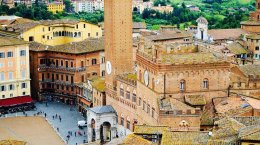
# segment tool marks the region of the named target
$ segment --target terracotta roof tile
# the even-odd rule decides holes
[[[248,33],[244,30],[240,29],[210,29],[212,30],[208,30],[208,34],[213,37],[214,40],[233,39],[237,39],[243,34],[244,34]]]

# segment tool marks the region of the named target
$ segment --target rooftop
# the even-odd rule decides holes
[[[167,131],[169,132],[165,132],[162,137],[162,144],[164,145],[164,144],[166,145],[170,143],[173,145],[207,145],[208,140],[210,137],[208,132],[192,131],[183,131],[173,132]]]
[[[187,105],[184,103],[176,99],[172,98],[167,98],[165,99],[161,99],[159,100],[159,104],[160,110],[164,110],[168,111],[173,110],[186,110],[190,109],[191,110],[196,109],[192,107],[188,105]]]
[[[162,55],[162,63],[166,63],[175,64],[175,63],[180,64],[198,64],[213,63],[217,63],[225,61],[222,59],[217,58],[214,54],[210,53],[198,52],[200,53],[195,53],[177,54],[168,54]]]
[[[251,65],[242,65],[237,67],[247,76],[251,76],[255,78],[255,77],[260,76],[260,65],[253,65],[249,64]]]
[[[237,29],[214,29],[208,30],[208,34],[213,37],[214,40],[218,40],[233,39],[238,39],[242,34],[246,34],[247,33],[246,31],[239,28]]]
[[[260,35],[255,34],[251,34],[249,35],[245,38],[254,39],[258,39],[259,40],[260,39]]]
[[[254,141],[259,141],[260,139],[260,126],[259,124],[257,125],[250,126],[240,129],[239,132],[239,137],[241,140]]]
[[[160,133],[161,134],[166,131],[169,131],[169,127],[165,126],[158,126],[142,125],[135,125],[134,128],[134,133],[137,134],[156,134]]]
[[[7,46],[20,45],[27,44],[29,43],[20,39],[7,37],[0,37],[0,47]]]
[[[30,43],[30,50],[33,51],[48,51],[59,52],[75,54],[89,53],[99,51],[103,51],[104,49],[104,39],[102,38],[90,38],[79,42],[75,42],[69,43],[63,45],[51,46],[45,45],[35,42]]]
[[[108,106],[99,106],[91,108],[87,108],[97,114],[101,114],[112,113],[116,113],[116,112],[112,106],[110,105],[106,105]]]
[[[221,116],[223,115],[232,116],[236,116],[248,111],[252,109],[252,107],[244,100],[240,98],[242,97],[236,96],[229,96],[231,97],[218,98],[214,98],[213,100],[216,112],[217,113]]]
[[[123,143],[119,143],[118,145],[156,145],[156,143],[154,143],[145,139],[140,136],[134,134],[130,134],[124,138]]]
[[[146,29],[146,23],[144,22],[134,22],[133,25],[133,29]]]
[[[105,79],[100,77],[96,78],[93,78],[92,81],[92,87],[101,92],[105,92]]]
[[[173,31],[165,31],[154,33],[152,33],[152,35],[145,36],[145,38],[150,40],[153,41],[169,40],[174,39],[180,39],[188,37],[192,37],[192,36],[189,32],[177,30]]]
[[[248,20],[250,21],[244,21],[239,24],[243,25],[247,25],[258,26],[260,25],[260,22],[258,21]]]
[[[240,43],[234,42],[232,43],[227,45],[227,49],[232,53],[237,55],[238,54],[247,54],[248,52]]]
[[[186,102],[191,105],[196,105],[194,106],[199,105],[205,105],[206,103],[205,97],[202,95],[185,95],[185,102]]]

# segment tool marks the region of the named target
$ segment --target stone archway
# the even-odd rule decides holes
[[[108,122],[104,122],[100,127],[100,138],[101,142],[107,142],[111,141],[111,124]]]

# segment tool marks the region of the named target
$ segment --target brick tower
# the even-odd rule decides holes
[[[107,98],[111,97],[111,93],[115,90],[116,86],[115,79],[117,75],[128,72],[132,72],[133,66],[133,59],[132,36],[132,0],[105,0],[104,3],[105,20],[104,24],[105,34],[105,46],[106,68],[106,90]],[[107,104],[112,106],[112,103],[108,99]]]

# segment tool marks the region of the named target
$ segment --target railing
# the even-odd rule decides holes
[[[117,79],[121,81],[127,83],[125,84],[129,84],[135,86],[137,85],[137,81],[132,79],[126,78],[128,77],[120,76],[121,75],[117,76]]]
[[[68,86],[76,86],[76,84],[69,82],[58,80],[53,81],[50,79],[43,79],[45,80],[41,80],[40,83],[47,83],[58,84]]]
[[[44,64],[42,64],[38,66],[39,70],[40,71],[48,69],[62,71],[66,71],[77,72],[81,72],[86,70],[86,68],[84,67],[67,67],[52,65],[48,66]]]

